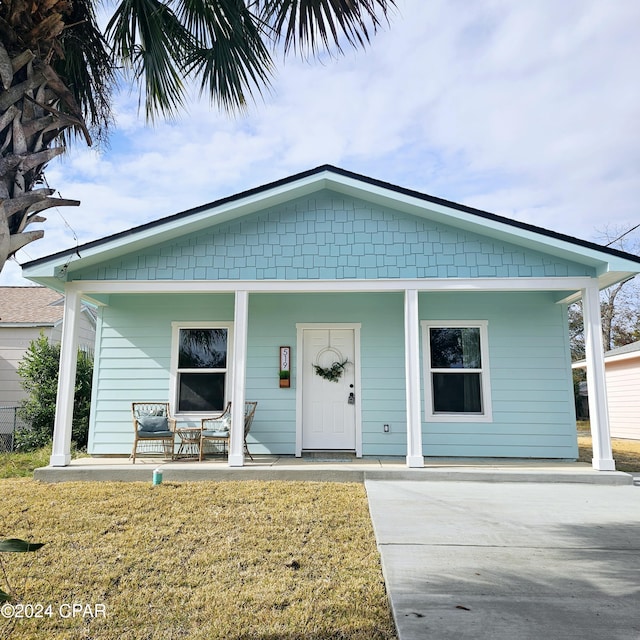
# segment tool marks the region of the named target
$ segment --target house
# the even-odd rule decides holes
[[[303,455],[308,451],[352,451],[358,456],[404,456],[408,467],[423,467],[425,457],[464,457],[576,459],[577,447],[566,305],[581,298],[584,304],[594,443],[594,468],[614,470],[609,437],[601,346],[599,290],[640,272],[640,258],[330,166],[323,166],[28,263],[22,269],[26,278],[66,294],[61,376],[51,465],[69,465],[74,359],[82,299],[99,307],[89,450],[92,455],[129,454],[133,436],[129,410],[131,401],[169,400],[179,421],[195,424],[233,401],[229,466],[244,465],[242,414],[245,399],[259,402],[249,442],[252,453]],[[289,372],[288,386],[280,386],[281,371]]]
[[[26,398],[17,369],[32,341],[37,339],[42,332],[52,343],[60,343],[64,308],[64,297],[57,291],[42,287],[5,286],[0,288],[0,406],[17,406]],[[93,353],[95,338],[96,317],[93,308],[84,305],[81,314],[78,339],[79,345],[83,350]]]
[[[640,341],[608,351],[604,355],[604,363],[611,436],[616,438],[633,439],[640,439]],[[583,368],[587,365],[584,360],[574,363],[574,368]]]

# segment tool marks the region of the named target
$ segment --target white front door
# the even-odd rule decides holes
[[[302,364],[301,378],[302,386],[302,450],[356,450],[357,369],[355,341],[355,332],[354,328],[306,328],[302,330]],[[336,363],[345,363],[340,378],[334,381],[323,378],[317,373],[314,365],[328,370]]]

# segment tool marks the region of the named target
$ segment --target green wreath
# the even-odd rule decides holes
[[[346,359],[342,362],[335,362],[329,367],[325,368],[315,364],[313,366],[317,375],[331,382],[337,382],[343,374],[345,367],[348,363],[348,359]]]

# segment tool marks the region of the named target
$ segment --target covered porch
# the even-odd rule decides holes
[[[559,309],[566,308],[567,302],[582,298],[585,318],[585,340],[589,374],[591,426],[594,446],[593,469],[612,472],[616,467],[611,452],[602,355],[598,279],[585,277],[551,277],[547,278],[500,278],[328,281],[188,281],[76,281],[65,284],[65,320],[63,330],[59,388],[51,467],[71,467],[71,427],[80,300],[87,299],[107,309],[118,296],[134,299],[149,295],[170,296],[184,300],[184,296],[226,296],[231,302],[229,319],[233,324],[232,368],[230,372],[228,397],[232,404],[232,424],[228,458],[222,464],[232,468],[248,465],[243,449],[242,414],[245,400],[255,399],[247,389],[247,369],[251,319],[249,310],[253,301],[282,301],[281,296],[305,296],[304,300],[322,297],[323,303],[335,296],[334,302],[359,295],[390,296],[399,303],[396,327],[401,341],[398,356],[402,406],[401,433],[393,433],[404,448],[403,456],[394,458],[393,464],[418,469],[425,468],[425,454],[430,459],[434,447],[429,440],[429,421],[424,420],[425,387],[424,360],[421,350],[421,324],[425,319],[431,296],[544,294],[551,297]],[[359,372],[359,354],[354,383],[355,438],[353,447],[346,447],[358,459],[364,455],[363,464],[372,457],[374,446],[364,451],[362,438],[363,410],[362,397],[367,393]],[[301,457],[304,451],[303,438],[302,385],[294,383],[289,400],[295,410],[295,456]],[[299,370],[303,349],[299,337],[308,323],[298,323],[298,340],[291,340]],[[358,322],[348,322],[358,337]],[[569,357],[561,346],[558,357]],[[382,298],[378,313],[382,313],[386,298]],[[469,310],[470,317],[479,317],[475,311]],[[184,312],[173,312],[178,317],[184,317]],[[345,320],[334,312],[331,317]],[[276,459],[289,460],[277,454]],[[263,465],[268,458],[260,458]]]

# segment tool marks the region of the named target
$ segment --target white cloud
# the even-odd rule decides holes
[[[607,223],[632,226],[638,219],[640,149],[637,144],[640,115],[640,85],[633,81],[640,48],[636,27],[640,22],[640,3],[628,1],[605,3],[600,0],[537,0],[532,4],[511,0],[403,0],[390,27],[377,34],[367,49],[317,63],[291,58],[280,65],[272,92],[241,116],[230,117],[211,108],[205,100],[191,102],[188,114],[178,122],[146,128],[137,113],[137,95],[122,94],[117,98],[118,124],[110,150],[101,155],[79,147],[64,161],[51,164],[47,177],[65,197],[83,200],[81,208],[61,210],[82,243],[328,162],[380,179],[583,238],[591,238]],[[56,214],[49,214],[45,239],[30,245],[21,260],[37,257],[74,245],[73,236]],[[0,283],[16,277],[16,271],[7,267],[0,277]]]

